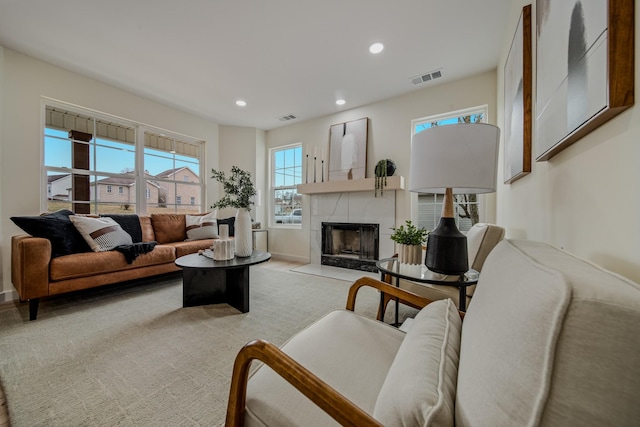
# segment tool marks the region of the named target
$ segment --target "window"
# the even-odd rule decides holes
[[[487,105],[419,119],[412,121],[412,135],[435,126],[441,126],[459,123],[481,123],[486,122],[487,114]],[[412,205],[416,206],[417,220],[413,220],[419,226],[431,230],[435,229],[440,219],[444,195],[438,194],[418,194],[412,193]],[[454,205],[456,224],[459,230],[465,232],[469,230],[474,223],[481,222],[480,214],[483,210],[483,196],[472,194],[454,195]]]
[[[172,136],[149,129],[144,131],[144,158],[145,168],[150,170],[150,174],[145,174],[144,180],[147,186],[151,188],[152,196],[147,205],[147,210],[151,212],[165,212],[196,213],[204,210],[204,182],[200,175],[201,158],[203,151],[201,143],[179,135]],[[182,205],[182,199],[190,200],[192,196],[195,203]],[[153,170],[148,166],[153,165]]]
[[[297,185],[302,183],[302,144],[295,144],[288,146],[271,150],[271,177],[272,211],[271,223],[274,225],[286,225],[297,224],[299,227],[302,222],[302,196],[297,193]]]
[[[204,142],[183,135],[173,134],[134,122],[51,100],[44,100],[44,169],[47,181],[47,194],[43,197],[46,210],[70,209],[78,213],[123,213],[131,210],[142,214],[167,212],[194,213],[202,211],[205,191],[205,181],[199,175]],[[175,195],[179,193],[194,202],[179,210]],[[113,187],[117,187],[116,195]]]

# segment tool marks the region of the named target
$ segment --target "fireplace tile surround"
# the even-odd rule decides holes
[[[341,192],[316,194],[311,194],[310,199],[310,231],[311,235],[310,242],[310,264],[321,264],[322,244],[322,222],[379,224],[379,256],[383,258],[393,256],[394,245],[390,237],[392,233],[391,229],[395,224],[395,206],[396,200],[395,191],[385,191],[382,196],[375,197],[373,190],[369,191]]]

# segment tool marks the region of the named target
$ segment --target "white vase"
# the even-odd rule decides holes
[[[236,213],[234,226],[235,256],[240,257],[246,257],[251,256],[253,248],[252,247],[252,230],[251,226],[252,222],[249,211],[245,208],[239,208]]]

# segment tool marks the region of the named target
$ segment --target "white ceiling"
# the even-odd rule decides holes
[[[511,0],[104,0],[0,0],[0,45],[107,83],[134,93],[210,119],[220,124],[253,127],[266,130],[294,122],[279,122],[278,117],[293,114],[300,121],[348,109],[497,68]],[[414,86],[409,78],[441,68],[443,77],[431,83]],[[368,52],[368,46],[376,40],[385,44],[385,50],[376,56]],[[334,103],[339,97],[348,102],[341,108]],[[242,108],[235,105],[237,99],[246,100],[247,106]]]

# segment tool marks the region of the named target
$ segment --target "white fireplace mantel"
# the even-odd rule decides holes
[[[375,191],[375,178],[364,178],[366,179],[318,182],[314,183],[301,184],[297,185],[297,192],[301,194],[343,193],[344,192]],[[404,190],[404,176],[390,176],[386,178],[387,184],[382,190]]]

